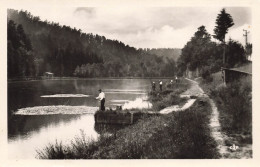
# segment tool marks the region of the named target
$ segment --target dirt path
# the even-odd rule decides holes
[[[185,78],[188,80],[192,83],[190,88],[186,91],[180,95],[180,96],[184,98],[185,97],[186,97],[190,98],[181,108],[179,105],[168,106],[170,107],[165,108],[160,111],[161,114],[167,114],[172,112],[183,111],[187,109],[193,105],[196,100],[196,98],[192,98],[189,97],[196,96],[200,96],[198,97],[205,96],[204,92],[203,91],[199,86],[198,83],[192,80]]]
[[[204,97],[209,100],[209,101],[212,111],[210,118],[210,122],[209,126],[211,131],[211,136],[213,137],[217,144],[217,148],[221,157],[219,158],[233,158],[231,159],[237,158],[241,159],[242,158],[252,158],[251,154],[252,150],[252,145],[243,145],[243,147],[240,146],[236,151],[232,151],[230,148],[230,144],[228,145],[226,144],[226,140],[227,141],[232,144],[238,145],[237,144],[237,142],[232,138],[228,136],[221,131],[221,126],[219,120],[219,112],[214,101],[206,94],[204,92],[200,87],[198,83],[195,81],[188,79],[186,80],[188,80],[192,83],[191,88],[182,94],[182,96],[191,96]]]
[[[210,122],[209,125],[211,133],[212,138],[216,141],[219,154],[221,157],[219,158],[234,158],[231,156],[231,152],[229,151],[229,147],[225,145],[225,140],[228,140],[228,136],[225,135],[221,130],[221,126],[219,120],[219,112],[214,101],[201,89],[198,83],[198,82],[188,79],[186,80],[189,80],[192,84],[192,85],[190,89],[183,93],[183,94],[190,95],[194,95],[200,97],[205,97],[209,101],[212,111],[210,118]]]
[[[185,93],[190,94],[195,94],[199,97],[204,97],[208,99],[211,107],[212,111],[210,119],[210,123],[209,126],[211,131],[211,135],[215,140],[217,143],[217,148],[221,157],[221,158],[225,158],[229,152],[228,149],[228,148],[225,143],[225,139],[229,139],[228,138],[225,134],[221,132],[221,128],[219,120],[219,112],[213,100],[206,94],[204,92],[200,87],[198,83],[195,81],[188,79],[187,80],[191,81],[192,85],[191,89],[186,91]]]
[[[193,105],[196,100],[196,98],[192,98],[192,96],[199,97],[204,97],[209,100],[210,105],[212,110],[212,113],[210,117],[210,122],[209,126],[211,131],[211,136],[213,137],[217,144],[217,148],[221,157],[219,158],[230,158],[233,156],[230,156],[230,151],[228,151],[228,146],[226,146],[225,142],[228,138],[226,135],[221,132],[221,128],[219,120],[219,112],[213,100],[209,98],[209,96],[202,90],[197,82],[186,78],[188,80],[191,82],[191,87],[186,91],[179,96],[183,97],[187,97],[190,98],[183,107],[179,107],[178,105],[168,107],[160,111],[161,114],[167,114],[173,112],[179,111],[183,111],[187,109]]]

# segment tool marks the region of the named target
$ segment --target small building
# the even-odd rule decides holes
[[[242,77],[246,77],[248,76],[252,78],[252,63],[247,63],[249,64],[240,67],[234,68],[230,68],[232,69],[222,67],[221,70],[222,74],[222,78],[225,85],[226,84],[234,81],[237,80],[241,79]]]
[[[44,75],[46,78],[53,78],[54,74],[50,72],[45,72]]]

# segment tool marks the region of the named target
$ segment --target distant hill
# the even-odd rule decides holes
[[[154,49],[145,49],[143,50],[147,52],[147,53],[156,55],[161,57],[165,57],[163,58],[167,57],[174,60],[174,61],[178,61],[176,60],[180,57],[181,53],[181,49],[175,48],[156,48],[158,49],[152,48]]]
[[[8,9],[7,22],[8,20],[8,26],[11,25],[8,35],[8,66],[18,66],[7,72],[9,77],[33,75],[38,76],[43,75],[46,71],[54,73],[55,76],[69,76],[92,77],[153,77],[174,76],[176,72],[174,59],[165,62],[162,54],[170,57],[170,51],[166,51],[160,50],[151,52],[131,47],[119,41],[115,40],[106,39],[106,37],[97,35],[84,33],[78,29],[45,20],[46,21],[41,21],[39,17],[33,15],[27,11],[19,11],[11,9]],[[18,56],[12,53],[22,53],[21,47],[12,47],[17,43],[15,35],[20,36],[16,32],[17,26],[22,32],[24,31],[28,43],[32,45],[32,49],[30,50],[30,54],[26,54],[30,59],[29,63],[25,64],[22,54]],[[13,73],[9,76],[10,71],[20,71],[19,74]],[[23,47],[23,41],[20,40],[18,43]],[[23,72],[27,70],[36,72]],[[13,20],[12,24],[9,22]],[[15,61],[20,63],[14,63]]]

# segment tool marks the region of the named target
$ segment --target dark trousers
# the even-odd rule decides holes
[[[162,91],[162,85],[160,85],[160,91]]]
[[[100,107],[101,111],[105,111],[105,98],[101,100],[101,106]]]

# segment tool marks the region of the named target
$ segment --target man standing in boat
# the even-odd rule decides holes
[[[100,109],[101,111],[105,111],[105,93],[101,91],[103,90],[99,89],[99,96],[95,98],[98,99],[99,99],[101,103],[100,105]]]

